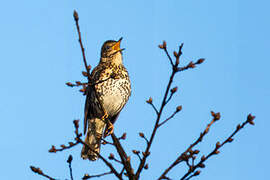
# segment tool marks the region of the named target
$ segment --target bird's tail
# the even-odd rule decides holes
[[[100,151],[100,145],[102,136],[105,126],[105,122],[100,119],[96,118],[88,120],[88,127],[87,136],[86,134],[85,143],[90,147],[88,147],[84,145],[81,152],[81,157],[84,159],[88,159],[92,161],[94,161],[98,159],[98,157],[97,153],[101,152]],[[93,152],[94,151],[96,152]]]

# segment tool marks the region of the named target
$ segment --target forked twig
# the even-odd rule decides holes
[[[192,148],[196,146],[197,144],[203,140],[204,136],[208,133],[210,128],[216,121],[220,119],[220,113],[215,113],[212,111],[211,113],[213,117],[213,118],[209,124],[208,124],[204,130],[196,140],[178,157],[177,158],[161,175],[158,179],[160,180],[165,178],[163,177],[166,177],[166,174],[173,168],[180,163],[184,161],[188,161],[189,158],[192,157],[193,153]],[[189,153],[190,152],[192,153]]]
[[[197,171],[194,174],[193,172],[198,168],[203,168],[205,167],[204,162],[208,160],[208,159],[214,155],[220,154],[219,153],[219,149],[225,145],[227,143],[229,143],[233,141],[233,139],[234,135],[235,135],[248,124],[253,125],[254,125],[254,122],[255,116],[252,116],[250,113],[247,117],[246,121],[241,124],[242,125],[238,124],[236,128],[229,137],[225,139],[222,143],[218,142],[216,144],[215,148],[206,156],[202,156],[201,160],[192,168],[192,170],[187,172],[181,179],[182,180],[186,180],[189,175],[192,174],[190,178],[187,179],[189,179],[194,176],[197,176],[195,175]]]
[[[158,128],[159,126],[161,115],[167,102],[168,96],[169,91],[171,87],[175,74],[180,71],[177,70],[179,62],[179,59],[182,53],[182,50],[183,44],[180,45],[178,53],[176,53],[176,60],[174,64],[172,60],[172,59],[168,53],[166,45],[166,44],[165,40],[162,45],[159,45],[159,48],[163,49],[165,52],[170,61],[172,69],[172,72],[167,85],[160,108],[157,114],[157,118],[155,122],[155,124],[153,128],[149,142],[144,152],[143,153],[144,155],[141,162],[140,163],[135,175],[137,180],[139,177],[144,166],[145,166],[146,160],[148,156],[150,153],[150,149],[155,136]],[[147,102],[150,104],[152,103],[152,97],[151,99],[151,103]]]

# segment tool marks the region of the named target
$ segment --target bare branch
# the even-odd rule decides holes
[[[201,159],[193,168],[192,171],[187,172],[181,179],[182,180],[186,180],[186,177],[196,170],[197,168],[201,168],[205,167],[201,165],[205,164],[203,163],[208,160],[211,156],[219,154],[219,149],[225,145],[227,143],[229,143],[233,141],[233,138],[235,134],[236,134],[248,124],[254,125],[253,119],[254,121],[255,117],[256,116],[252,116],[250,113],[247,117],[246,121],[241,124],[242,125],[238,124],[236,128],[230,136],[225,140],[221,143],[217,142],[215,147],[213,151],[209,153],[206,157],[204,155]]]
[[[50,180],[56,180],[56,179],[51,177],[48,175],[44,173],[43,172],[41,169],[33,166],[30,166],[30,168],[33,172],[38,174]]]
[[[203,168],[205,167],[204,162],[212,156],[218,154],[219,152],[218,150],[225,144],[233,141],[232,137],[243,128],[247,123],[251,124],[255,124],[254,123],[253,121],[255,117],[250,114],[247,119],[242,125],[238,125],[235,131],[222,143],[217,142],[215,147],[213,151],[209,153],[206,157],[202,156],[201,160],[195,165],[194,164],[194,159],[195,159],[194,155],[198,154],[200,152],[197,150],[193,151],[192,148],[196,146],[198,143],[202,141],[204,136],[208,133],[210,128],[213,124],[215,122],[220,119],[220,114],[218,113],[211,112],[213,119],[207,126],[204,131],[200,135],[198,139],[187,148],[187,150],[178,157],[162,174],[158,179],[164,179],[164,178],[169,171],[174,167],[181,162],[185,161],[187,164],[189,168],[188,172],[180,179],[183,180],[191,179],[191,178],[200,174],[200,171],[194,171],[198,168]],[[192,159],[192,165],[190,165],[188,161],[191,157]]]
[[[73,159],[72,155],[69,155],[67,162],[69,164],[70,176],[71,180],[73,180],[73,177],[71,164]]]
[[[121,177],[123,175],[125,168],[126,167],[123,167],[120,173]]]
[[[121,137],[117,138],[120,140],[125,140],[126,138],[127,133],[123,133]]]
[[[167,99],[168,97],[168,93],[170,89],[175,75],[178,71],[177,70],[179,59],[182,53],[182,50],[183,44],[179,47],[179,51],[177,54],[178,58],[178,62],[175,63],[175,66],[172,61],[172,60],[167,51],[166,47],[166,43],[164,40],[163,45],[160,45],[159,47],[164,50],[168,57],[172,66],[172,72],[168,83],[167,86],[162,102],[160,109],[157,114],[157,118],[148,144],[144,153],[147,155],[145,156],[144,156],[136,172],[136,179],[139,179],[140,174],[142,170],[145,165],[147,156],[151,153],[149,152],[153,141],[160,122],[161,115],[166,104]]]
[[[140,132],[139,135],[139,136],[145,140],[148,147],[149,141],[145,136],[144,133]]]
[[[107,157],[111,160],[113,160],[118,163],[123,165],[123,163],[119,160],[115,158],[114,154],[110,153],[109,157]]]
[[[142,159],[140,155],[140,151],[134,150],[132,150],[133,154],[134,154],[138,157],[141,162],[142,160]]]
[[[108,172],[107,172],[95,175],[91,175],[85,174],[83,178],[81,179],[86,180],[92,178],[100,177],[112,174],[114,173],[110,171]]]
[[[106,145],[107,144],[114,145],[114,144],[102,138],[102,140],[101,144]]]
[[[87,63],[85,54],[85,50],[82,43],[81,34],[79,24],[79,18],[78,14],[74,9],[74,13],[73,16],[76,23],[77,30],[79,38],[79,41],[82,53],[84,63],[85,67],[87,73],[88,81],[91,82],[90,71],[90,67],[92,66],[88,66]]]
[[[67,146],[63,144],[64,145],[60,145],[61,148],[58,149],[54,147],[56,146],[52,145],[51,149],[49,149],[50,154],[51,153],[55,153],[59,151],[63,151],[64,150],[69,149],[79,144],[78,142],[69,142],[69,145]]]
[[[192,178],[192,177],[197,176],[202,172],[198,170],[198,171],[195,172],[187,178],[185,179],[188,180]]]
[[[191,68],[195,68],[197,64],[199,64],[203,63],[205,59],[201,58],[202,59],[198,59],[196,63],[193,63],[192,61],[187,65],[183,67],[179,67],[177,70],[178,72],[186,70]]]
[[[122,162],[124,166],[128,176],[130,179],[134,179],[134,172],[131,166],[130,161],[130,157],[128,157],[121,144],[119,140],[115,135],[114,133],[112,134],[111,135],[112,139],[119,156],[120,156]]]
[[[151,105],[157,115],[158,115],[158,111],[154,104],[153,103],[153,99],[150,97],[146,102]]]
[[[107,78],[106,79],[98,81],[94,83],[89,83],[91,82],[85,83],[83,83],[79,81],[76,81],[75,84],[70,83],[72,82],[67,82],[66,85],[70,87],[86,86],[93,86],[104,82],[112,78],[112,76],[111,76]]]
[[[163,179],[170,170],[180,163],[184,161],[188,161],[189,158],[193,156],[194,152],[193,150],[192,152],[192,148],[196,146],[198,143],[202,141],[204,136],[208,133],[210,128],[213,124],[215,122],[220,119],[220,113],[214,113],[212,110],[211,114],[213,117],[212,121],[210,122],[202,133],[200,133],[200,135],[195,142],[190,145],[186,150],[186,151],[181,154],[170,166],[166,169],[158,179]]]
[[[175,116],[175,114],[176,114],[180,111],[182,110],[182,106],[178,106],[173,114],[165,120],[158,125],[158,127],[162,126],[164,124]]]
[[[177,92],[178,88],[179,87],[175,87],[170,90],[171,93],[169,97],[166,102],[166,104],[170,101],[173,95]]]
[[[172,66],[174,66],[172,59],[167,50],[166,40],[165,42],[164,40],[162,45],[159,45],[159,48],[164,50]]]

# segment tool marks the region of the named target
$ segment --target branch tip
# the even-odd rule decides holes
[[[198,170],[194,173],[194,176],[198,176],[201,172],[202,171]]]
[[[141,151],[133,150],[132,151],[133,153],[138,155],[140,152]]]
[[[252,125],[256,125],[255,124],[253,120],[255,119],[255,116],[252,116],[250,113],[247,118],[247,122]]]
[[[114,154],[112,153],[111,152],[108,158],[111,160],[115,159],[114,158]]]
[[[164,47],[162,48],[167,48],[167,44],[165,40],[164,39],[162,46]]]
[[[199,58],[195,64],[200,64],[204,62],[206,60],[204,58],[200,58],[200,60]]]
[[[79,19],[79,18],[78,14],[76,10],[74,10],[73,16],[75,21],[78,21]]]
[[[146,171],[149,167],[148,162],[144,167],[145,170],[146,168]]]
[[[144,133],[140,132],[139,135],[140,137],[145,138]]]
[[[178,88],[177,86],[175,87],[170,90],[172,92],[170,93],[174,93],[177,92]]]
[[[67,163],[71,164],[72,160],[73,160],[73,156],[71,155],[70,154],[67,160]]]
[[[178,59],[178,54],[175,50],[173,53],[176,59],[177,57]]]
[[[219,112],[217,113],[213,113],[215,112],[211,111],[211,115],[212,115],[214,121],[215,121],[219,120],[221,116]]]
[[[70,82],[67,82],[66,85],[70,87],[74,87],[75,85]]]
[[[149,104],[152,104],[153,100],[151,96],[146,102]]]
[[[182,110],[182,106],[180,105],[181,106],[177,106],[176,111],[177,112],[181,111]]]

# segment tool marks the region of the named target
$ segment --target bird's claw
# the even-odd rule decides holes
[[[109,120],[107,126],[105,133],[104,132],[104,137],[106,137],[110,135],[114,132],[114,126]]]
[[[108,117],[108,113],[105,111],[103,116],[101,118],[104,122]]]

